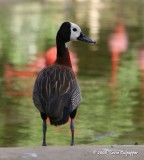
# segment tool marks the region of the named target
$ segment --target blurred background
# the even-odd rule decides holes
[[[58,29],[62,22],[66,21],[70,21],[79,25],[84,33],[97,41],[96,45],[89,44],[81,42],[72,42],[68,44],[71,51],[71,58],[74,70],[78,77],[82,92],[83,102],[78,110],[77,116],[75,120],[76,124],[76,134],[75,139],[76,145],[81,144],[136,144],[134,143],[144,144],[144,48],[144,0],[74,0],[0,0],[0,146],[40,146],[42,137],[42,121],[40,117],[39,112],[34,106],[32,100],[32,90],[35,79],[39,71],[44,67],[52,63],[55,58],[55,37]],[[57,127],[48,126],[47,139],[48,145],[69,145],[70,136],[69,123],[63,126]]]

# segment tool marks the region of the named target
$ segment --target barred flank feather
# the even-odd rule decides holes
[[[51,124],[56,125],[65,124],[68,120],[70,113],[78,107],[81,102],[82,99],[80,89],[77,80],[73,71],[70,67],[63,66],[57,65],[53,65],[43,69],[39,74],[37,78],[34,86],[33,95],[33,100],[35,105],[38,109],[41,112],[46,114],[50,119]]]

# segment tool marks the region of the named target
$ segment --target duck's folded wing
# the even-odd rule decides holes
[[[74,82],[73,85],[74,90],[72,95],[71,98],[71,105],[72,109],[71,107],[72,111],[76,109],[80,104],[82,102],[82,98],[80,88],[78,83],[76,82]]]

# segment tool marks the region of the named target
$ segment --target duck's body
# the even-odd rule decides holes
[[[79,86],[77,80],[73,71],[70,67],[68,67],[60,65],[51,65],[51,66],[44,68],[39,74],[36,81],[34,88],[34,101],[35,105],[41,113],[45,113],[48,118],[49,116],[50,122],[53,125],[59,125],[64,124],[68,121],[69,117],[73,111],[77,109],[77,108],[81,102],[81,94]]]
[[[71,124],[70,126],[72,134],[72,138],[71,145],[74,145],[74,120],[76,113],[78,107],[82,100],[81,95],[80,89],[75,75],[72,68],[69,52],[66,43],[70,41],[71,40],[77,40],[77,39],[85,41],[92,43],[94,43],[95,42],[85,36],[81,33],[81,29],[75,24],[68,22],[64,22],[61,26],[57,34],[56,40],[57,48],[57,57],[56,62],[52,65],[45,68],[40,72],[37,78],[34,86],[33,95],[33,100],[36,107],[37,107],[41,114],[41,116],[43,120],[43,141],[42,145],[46,146],[46,129],[47,131],[46,120],[48,116],[52,125],[58,125],[65,124],[68,120],[70,116],[71,119]]]

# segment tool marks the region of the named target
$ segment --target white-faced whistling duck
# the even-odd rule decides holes
[[[70,41],[76,41],[78,40],[87,42],[91,43],[95,43],[96,42],[92,40],[83,34],[79,26],[73,23],[69,22],[64,22],[59,29],[57,33],[56,39],[57,53],[57,58],[54,64],[45,68],[39,73],[34,85],[33,94],[33,101],[38,110],[40,111],[41,117],[43,121],[43,137],[42,146],[46,146],[46,132],[47,128],[46,121],[47,117],[49,118],[50,122],[51,125],[55,125],[56,126],[64,124],[69,121],[70,116],[71,120],[70,126],[72,138],[71,139],[71,145],[74,145],[74,120],[77,110],[77,109],[80,104],[82,100],[81,94],[78,82],[73,70],[72,67],[71,63],[68,49],[66,43]]]

